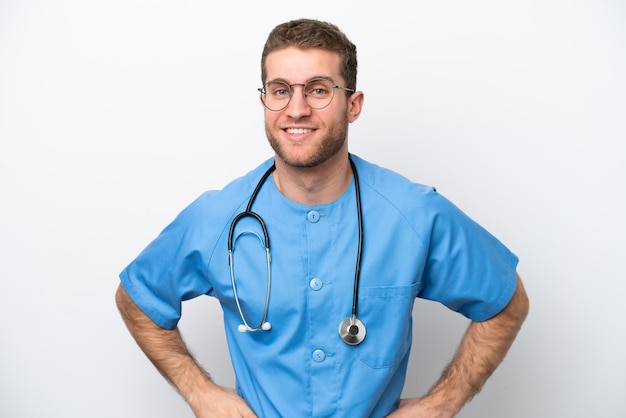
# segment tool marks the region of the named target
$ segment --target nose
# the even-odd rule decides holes
[[[310,115],[312,108],[308,104],[305,99],[304,94],[304,85],[292,85],[292,96],[289,103],[285,109],[287,115],[291,117],[296,119],[301,117]]]

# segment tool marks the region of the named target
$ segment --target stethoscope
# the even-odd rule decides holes
[[[269,306],[271,282],[271,258],[269,237],[265,223],[261,216],[252,211],[252,206],[259,191],[267,179],[275,169],[274,163],[264,174],[256,186],[244,211],[235,216],[231,224],[228,237],[228,248],[231,283],[235,301],[242,323],[237,328],[239,332],[255,332],[260,330],[269,331],[272,327],[270,322],[266,321]],[[256,326],[251,326],[245,318],[238,295],[234,272],[233,245],[233,238],[235,227],[240,220],[247,217],[254,218],[260,225],[263,232],[263,238],[262,243],[265,248],[266,254],[267,276],[267,287],[264,308],[260,323]],[[366,327],[357,317],[358,298],[360,267],[362,248],[363,226],[359,183],[357,170],[353,160],[349,158],[355,185],[358,226],[358,244],[353,291],[352,314],[340,322],[338,331],[343,341],[350,345],[356,345],[362,342],[366,335]]]

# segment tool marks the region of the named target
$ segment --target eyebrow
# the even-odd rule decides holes
[[[323,79],[331,81],[331,83],[336,84],[336,83],[333,78],[329,76],[319,75],[318,76],[314,76],[308,79],[301,83],[291,83],[287,80],[282,78],[277,78],[270,80],[269,80],[265,83],[277,82],[281,82],[285,83],[289,85],[294,84],[305,84],[310,81],[316,79]]]

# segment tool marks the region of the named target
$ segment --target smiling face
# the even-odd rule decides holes
[[[359,117],[362,100],[362,93],[358,92],[352,94],[336,88],[332,102],[324,109],[313,109],[307,104],[302,93],[302,86],[296,85],[292,87],[293,95],[288,105],[280,111],[272,111],[264,107],[265,117],[265,128],[268,139],[277,157],[289,166],[301,168],[317,167],[337,155],[347,155],[347,139],[348,125]],[[344,81],[340,74],[340,59],[337,53],[319,49],[300,49],[292,47],[272,51],[266,58],[265,67],[267,77],[266,81],[278,80],[291,84],[303,84],[314,78],[326,78],[332,80],[335,85],[344,86]]]

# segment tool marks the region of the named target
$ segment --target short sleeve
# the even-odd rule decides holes
[[[166,227],[120,274],[121,283],[131,298],[147,316],[164,329],[174,329],[180,319],[182,301],[190,299],[210,292],[212,288],[207,276],[205,254],[211,247],[209,237],[205,235],[204,239],[200,239],[202,226],[199,220],[203,214],[203,201],[207,198],[205,194],[182,211],[171,224]]]
[[[519,258],[514,254],[494,236],[470,218],[443,196],[433,191],[434,212],[428,246],[428,255],[424,275],[424,285],[418,296],[427,299],[437,301],[475,321],[484,321],[495,315],[507,305],[515,290],[516,284],[516,269]]]

